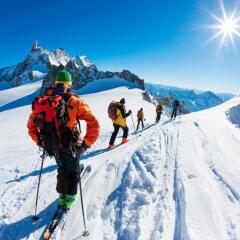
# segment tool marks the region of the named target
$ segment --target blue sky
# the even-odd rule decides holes
[[[206,46],[203,43],[214,34],[214,30],[204,29],[201,25],[215,22],[204,9],[207,8],[216,14],[220,16],[220,8],[217,0],[205,0],[201,1],[189,0],[120,0],[90,0],[86,1],[78,0],[43,0],[39,1],[29,0],[1,0],[0,5],[0,27],[1,31],[0,46],[0,67],[12,65],[21,61],[29,51],[35,39],[39,40],[40,46],[51,49],[63,47],[72,55],[86,55],[102,70],[111,70],[118,71],[124,69],[129,69],[149,82],[165,84],[191,88],[208,89],[219,91],[239,93],[240,85],[239,77],[240,73],[240,47],[238,39],[236,52],[228,43],[218,52],[219,38]],[[236,1],[227,0],[228,10],[232,9]]]

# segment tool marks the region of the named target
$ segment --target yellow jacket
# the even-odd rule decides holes
[[[116,120],[111,121],[114,122],[112,123],[122,126],[120,127],[125,127],[127,126],[126,122],[126,118],[131,114],[130,110],[127,114],[126,111],[125,106],[122,104],[118,102],[116,103],[117,105],[117,114],[116,112],[117,117]]]

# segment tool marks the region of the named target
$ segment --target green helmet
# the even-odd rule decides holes
[[[62,70],[64,71],[59,71],[57,74],[55,81],[56,85],[58,83],[62,83],[68,85],[66,86],[71,86],[72,84],[72,79],[70,73],[68,71]]]

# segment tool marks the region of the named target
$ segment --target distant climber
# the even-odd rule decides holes
[[[178,100],[176,99],[175,99],[172,104],[173,112],[172,110],[171,120],[176,118],[177,114],[177,110],[178,110],[180,104]]]
[[[111,102],[108,108],[108,114],[111,119],[113,123],[114,131],[111,136],[109,144],[109,148],[111,148],[115,147],[114,143],[120,128],[124,131],[123,132],[122,144],[126,143],[128,141],[127,136],[128,138],[128,133],[129,129],[126,123],[126,119],[130,114],[131,116],[132,111],[130,109],[127,113],[125,107],[125,99],[123,98],[119,101],[121,102],[114,102],[116,101]]]
[[[76,197],[80,172],[79,159],[80,155],[93,145],[99,136],[99,125],[98,121],[90,109],[86,102],[81,99],[77,96],[73,94],[70,88],[72,84],[70,72],[65,71],[59,71],[55,80],[55,84],[48,89],[47,90],[45,95],[35,99],[32,104],[32,110],[27,125],[29,134],[34,142],[41,148],[43,148],[45,153],[50,156],[55,158],[58,166],[57,183],[56,189],[60,197],[60,202],[59,206],[70,208]],[[79,120],[83,120],[86,121],[86,134],[82,140],[81,134],[77,127]]]
[[[144,116],[143,108],[142,108],[138,111],[137,116],[138,123],[137,126],[137,131],[139,128],[140,122],[142,125],[142,130],[144,127],[144,119],[145,121]]]
[[[159,103],[156,108],[156,114],[157,114],[156,118],[156,122],[157,124],[160,120],[163,109],[162,105],[159,101]]]

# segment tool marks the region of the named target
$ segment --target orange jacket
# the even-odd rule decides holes
[[[99,136],[100,128],[98,121],[94,115],[85,101],[76,96],[72,95],[67,102],[68,108],[67,108],[69,119],[67,122],[68,127],[72,129],[73,128],[77,126],[77,120],[85,120],[87,125],[86,134],[84,138],[85,143],[87,144],[90,148],[92,144],[94,144],[98,137]],[[38,139],[37,137],[38,129],[36,122],[35,124],[36,114],[32,112],[29,117],[27,125],[28,129],[28,133],[31,137],[33,141],[37,143]]]

